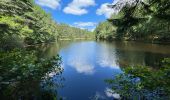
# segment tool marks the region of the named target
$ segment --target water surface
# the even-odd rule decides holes
[[[48,98],[52,98],[57,97],[58,99],[61,97],[65,100],[112,100],[119,97],[119,95],[110,93],[110,89],[111,90],[104,80],[109,79],[115,79],[113,78],[124,71],[122,70],[129,66],[134,66],[138,65],[149,66],[152,68],[156,69],[160,66],[160,62],[163,58],[170,57],[170,45],[144,43],[134,42],[107,42],[85,41],[59,41],[54,43],[35,46],[27,48],[23,50],[15,50],[11,52],[0,53],[2,57],[0,60],[1,63],[0,68],[0,97],[8,98],[10,94],[9,98],[16,99],[25,100],[35,99],[43,99],[42,95]],[[58,53],[62,59],[62,66],[64,70],[62,74],[57,75],[57,67],[53,66],[41,66],[41,64],[46,63],[40,58],[45,58],[47,59],[57,55]],[[41,62],[37,63],[38,58]],[[34,50],[34,52],[31,51]]]
[[[47,57],[53,56],[58,53],[59,53],[62,58],[63,63],[62,66],[64,69],[63,77],[65,78],[64,84],[63,88],[59,90],[59,94],[64,98],[67,100],[89,100],[94,99],[109,100],[113,99],[113,95],[108,92],[110,90],[107,85],[104,81],[106,79],[112,78],[119,74],[119,73],[123,73],[121,69],[129,65],[140,65],[151,66],[156,68],[159,64],[158,62],[164,58],[166,57],[170,57],[170,46],[168,45],[162,45],[145,43],[125,42],[113,42],[109,43],[107,42],[85,41],[60,41],[60,42],[52,44],[48,47],[48,50],[46,50],[43,56]]]

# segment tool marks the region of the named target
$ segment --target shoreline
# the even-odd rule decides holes
[[[34,44],[29,44],[31,45],[25,44],[24,47],[26,47],[37,46],[45,44],[49,44],[54,43],[58,41],[68,41],[81,40],[96,40],[93,38],[76,38],[72,39],[67,38],[63,39],[59,39],[55,41],[47,42],[38,43]]]

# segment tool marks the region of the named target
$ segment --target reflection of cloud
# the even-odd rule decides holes
[[[110,88],[106,88],[105,93],[108,97],[112,97],[116,99],[120,99],[120,95],[116,93],[112,90]]]
[[[75,70],[79,73],[89,74],[93,74],[94,72],[94,66],[90,64],[86,63],[88,62],[82,61],[79,59],[80,60],[76,59],[75,59],[70,61],[69,60],[69,64],[72,68],[77,69]]]
[[[99,50],[100,54],[99,52],[99,58],[98,56],[99,60],[98,58],[97,62],[100,66],[101,67],[107,67],[113,69],[120,69],[117,63],[115,62],[117,61],[115,51],[114,53],[114,48],[112,46],[105,44],[101,44],[101,48]]]
[[[103,53],[102,55],[101,53],[101,58],[96,62],[102,67],[108,67],[112,69],[119,69],[119,67],[116,62],[116,57],[115,59],[114,54],[112,55],[106,54],[108,53]]]
[[[79,73],[88,75],[93,74],[94,74],[95,70],[93,58],[90,56],[93,55],[95,52],[94,45],[96,44],[93,42],[80,42],[78,43],[74,43],[74,44],[70,46],[71,47],[62,53],[64,53],[63,57],[64,55],[63,59],[64,57],[63,61],[66,65],[64,66],[68,66],[74,68],[74,70],[75,70]],[[88,49],[89,48],[91,49]]]
[[[90,100],[105,100],[106,99],[105,96],[104,97],[101,93],[97,92],[96,93],[93,97],[90,97]]]
[[[112,69],[119,69],[118,65],[115,63],[117,62],[111,61],[108,59],[103,59],[99,61],[98,62],[101,67],[108,67]]]

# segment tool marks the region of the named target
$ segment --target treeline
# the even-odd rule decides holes
[[[95,35],[93,32],[83,29],[78,28],[71,26],[70,26],[66,24],[62,23],[57,25],[58,26],[57,30],[59,34],[60,34],[59,39],[92,39],[96,36]]]
[[[64,25],[58,24],[52,19],[51,15],[45,12],[41,7],[37,6],[34,2],[34,0],[0,0],[0,47],[7,48],[5,47],[10,47],[18,45],[23,45],[27,44],[28,45],[54,41],[58,39],[63,35],[61,34],[67,34],[67,36],[68,36],[74,32],[79,32],[80,30],[82,34],[90,33],[84,30],[81,30],[77,28],[73,28],[67,25]],[[75,33],[74,36],[75,34],[78,36],[79,33]]]
[[[105,21],[100,23],[99,23],[95,30],[96,38],[96,39],[103,40],[113,40],[113,39],[115,36],[116,31],[116,27],[114,27],[109,21]]]
[[[113,9],[113,10],[119,12],[115,14],[114,14],[106,21],[98,25],[95,31],[96,37],[98,39],[103,39],[103,36],[106,40],[110,39],[123,40],[133,40],[150,41],[154,42],[155,41],[170,42],[170,1],[164,0],[127,0],[129,1],[124,0],[123,1],[119,1],[114,5],[109,5],[107,6]]]

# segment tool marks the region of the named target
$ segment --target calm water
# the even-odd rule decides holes
[[[116,75],[120,73],[122,73],[121,69],[126,66],[131,65],[142,65],[156,67],[158,66],[158,61],[166,57],[170,57],[170,46],[168,45],[163,45],[143,43],[127,42],[114,42],[110,43],[106,42],[84,41],[73,41],[75,42],[67,41],[61,41],[58,43],[54,43],[45,48],[43,47],[41,56],[46,57],[50,57],[56,55],[58,52],[62,58],[63,63],[62,66],[64,70],[63,76],[65,79],[64,83],[63,81],[64,87],[59,90],[58,92],[61,96],[67,100],[90,100],[94,99],[109,100],[113,99],[113,95],[108,92],[110,90],[107,85],[104,81],[106,79],[112,78]]]
[[[59,54],[62,58],[62,66],[64,69],[62,76],[65,79],[62,81],[63,87],[56,90],[56,94],[67,100],[113,100],[113,95],[108,91],[110,90],[108,86],[103,80],[113,78],[120,73],[122,73],[122,69],[127,66],[132,65],[140,65],[151,66],[156,69],[159,65],[159,61],[166,57],[170,57],[170,45],[151,44],[147,43],[124,42],[110,42],[112,43],[107,42],[85,41],[60,41],[56,43],[49,44],[28,48],[28,50],[33,49],[38,51],[38,58],[50,58]],[[20,85],[16,88],[16,92],[21,89],[25,91],[20,93],[26,93],[28,87],[31,92],[38,88],[31,87],[34,85],[29,86],[29,84],[33,84],[37,82],[24,81],[24,84],[28,83],[21,88]],[[57,75],[52,78],[57,80]],[[38,86],[39,82],[35,85]],[[53,81],[55,84],[55,80]],[[11,75],[8,76],[11,77]]]

